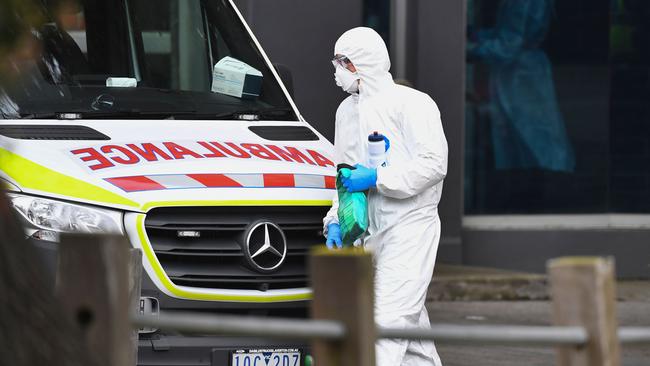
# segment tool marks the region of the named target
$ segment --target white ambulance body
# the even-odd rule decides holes
[[[32,32],[39,47],[32,60],[18,66],[16,77],[0,89],[0,176],[29,239],[38,247],[51,271],[55,267],[58,237],[61,232],[115,233],[126,235],[133,247],[143,249],[143,312],[194,310],[263,315],[304,316],[310,295],[305,261],[311,246],[322,244],[321,221],[334,195],[333,145],[302,119],[279,76],[232,2],[226,0],[104,1],[81,0],[66,9],[44,2],[43,9],[50,19]],[[218,337],[189,337],[150,330],[140,336],[140,363],[145,364],[202,364],[242,366],[264,358],[267,363],[277,359],[292,366],[302,364],[305,350],[300,343]],[[263,76],[259,97],[241,98],[213,92],[213,66],[224,57],[231,57],[259,71]]]

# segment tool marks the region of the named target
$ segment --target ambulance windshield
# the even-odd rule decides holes
[[[276,78],[228,0],[21,0],[5,2],[15,7],[10,14],[6,12],[0,22],[5,29],[0,29],[0,118],[56,118],[62,114],[75,115],[79,118],[188,119],[231,119],[238,115],[251,115],[258,119],[296,121],[297,117]],[[249,66],[255,73],[253,92],[243,95],[214,88],[214,66],[227,56]]]

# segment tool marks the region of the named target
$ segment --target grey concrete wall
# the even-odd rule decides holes
[[[501,231],[479,230],[464,230],[463,237],[464,261],[469,265],[488,267],[495,267],[523,271],[531,271],[541,273],[546,272],[546,263],[549,259],[564,256],[612,256],[616,259],[618,276],[624,278],[650,278],[650,250],[647,245],[650,241],[650,231],[646,230],[506,230]]]
[[[347,95],[334,82],[334,70],[330,61],[333,57],[334,43],[343,32],[351,28],[362,25],[362,0],[275,0],[271,1],[247,0],[235,0],[238,6],[264,49],[274,63],[280,63],[289,67],[293,73],[296,102],[305,119],[333,142],[335,111],[339,104]]]

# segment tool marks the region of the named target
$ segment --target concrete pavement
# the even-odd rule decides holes
[[[430,288],[427,306],[432,324],[470,324],[547,325],[551,324],[551,307],[548,297],[546,276],[542,275],[506,271],[484,268],[444,265],[438,265]],[[546,366],[555,364],[555,350],[550,348],[461,345],[437,345],[444,366]],[[617,286],[617,305],[619,326],[650,326],[650,281],[618,281]],[[622,347],[623,366],[650,366],[650,344]]]
[[[485,325],[489,324],[550,325],[550,303],[546,301],[477,301],[463,302],[432,302],[428,304],[429,313],[432,324],[443,323]],[[438,351],[445,366],[547,366],[555,364],[555,349],[536,347],[527,347],[438,345]],[[618,302],[619,326],[650,326],[650,303],[635,301]],[[622,348],[623,366],[645,366],[650,365],[650,345],[644,345],[626,346]]]
[[[548,300],[548,283],[545,275],[519,272],[488,268],[437,264],[433,279],[429,288],[428,301],[467,301],[532,300]],[[650,281],[633,281],[627,280],[617,282],[617,294],[619,301],[641,301],[650,302]]]

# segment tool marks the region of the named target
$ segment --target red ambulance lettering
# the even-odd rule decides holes
[[[266,145],[269,149],[286,161],[290,162],[307,163],[311,165],[315,165],[315,163],[311,161],[308,157],[295,147],[290,147],[286,146],[284,149],[275,145]]]
[[[106,145],[101,147],[101,151],[106,154],[113,153],[111,152],[117,151],[125,156],[124,157],[116,156],[106,156],[118,164],[122,164],[129,165],[138,163],[140,160],[133,152],[122,146],[114,145]]]
[[[149,161],[158,161],[158,156],[165,160],[172,160],[172,158],[165,152],[162,149],[151,143],[142,143],[141,148],[134,144],[127,144],[128,147],[143,158]]]
[[[312,150],[307,150],[307,151],[318,165],[323,167],[330,166],[334,167],[334,163],[316,151]]]
[[[276,156],[260,144],[242,143],[241,146],[249,151],[253,155],[259,158],[269,160],[280,160],[280,158]]]
[[[278,161],[283,160],[289,162],[316,165],[323,167],[334,166],[332,161],[315,150],[303,149],[289,146],[280,146],[269,144],[204,141],[195,142],[200,148],[195,147],[190,148],[173,142],[151,143],[132,143],[121,145],[106,145],[94,148],[84,148],[70,151],[82,161],[88,163],[91,170],[97,170],[112,167],[116,165],[133,165],[144,161],[153,162],[164,160],[183,160],[188,156],[196,159],[205,158],[226,158],[231,157],[243,159],[248,159],[252,157],[259,159]]]
[[[217,142],[213,142],[211,143],[222,151],[231,156],[239,158],[247,158],[245,159],[251,158],[251,155],[249,154],[238,146],[231,142],[226,143],[229,147],[235,150],[235,152],[232,151],[227,148],[221,144]]]
[[[204,157],[209,158],[225,157],[225,154],[223,153],[207,142],[199,141],[200,142],[196,142],[207,150],[211,152],[207,154],[203,154]]]
[[[97,164],[89,166],[90,170],[95,170],[107,168],[114,166],[115,165],[94,148],[81,148],[83,149],[72,150],[71,153],[76,155],[85,154],[87,155],[83,156],[79,156],[80,159],[85,162],[93,161],[97,161]]]
[[[203,156],[189,149],[175,143],[171,142],[163,142],[163,144],[169,151],[175,159],[184,159],[184,156],[187,155],[196,158],[203,158]]]

